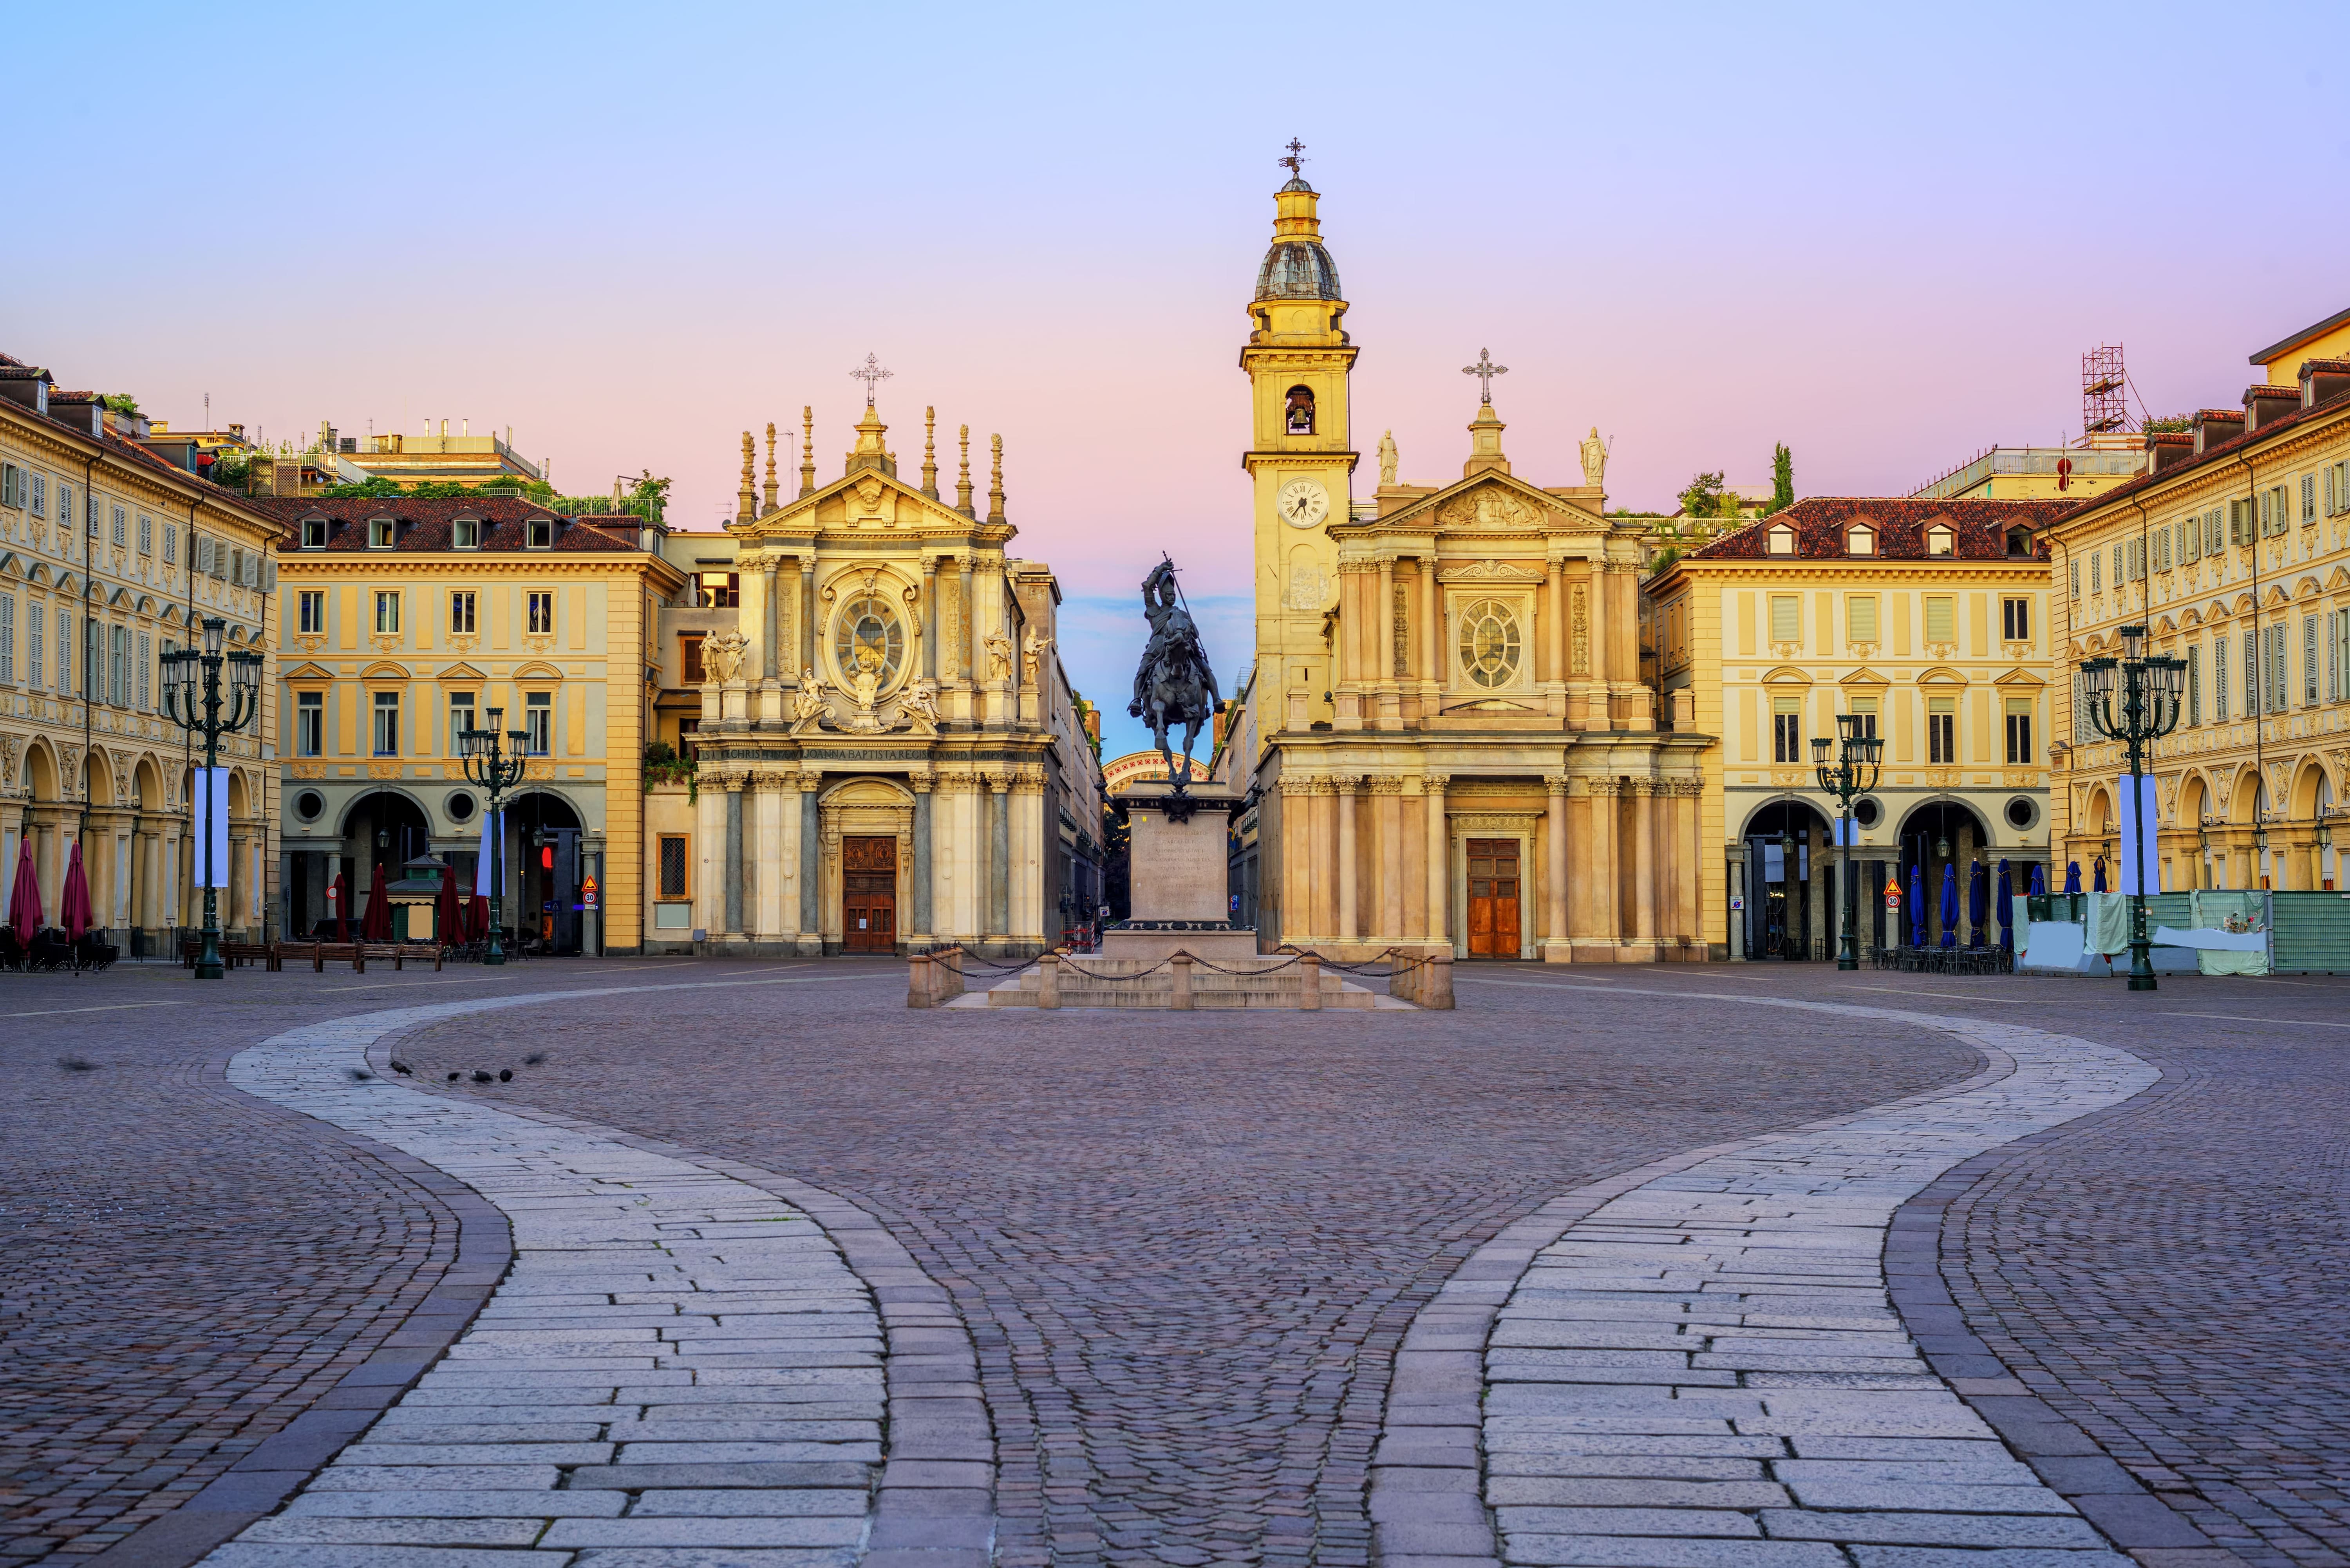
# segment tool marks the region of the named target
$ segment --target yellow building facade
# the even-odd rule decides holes
[[[284,711],[284,836],[288,931],[306,936],[334,917],[327,890],[343,877],[355,919],[380,867],[395,881],[404,862],[430,853],[452,863],[469,893],[482,844],[485,798],[466,778],[458,735],[502,708],[501,729],[525,734],[525,777],[508,796],[503,889],[508,928],[547,940],[550,917],[587,951],[635,952],[643,946],[644,797],[640,772],[654,688],[646,678],[659,612],[684,590],[684,576],[659,553],[657,532],[629,518],[574,519],[517,499],[416,499],[257,501],[278,520],[282,615],[273,632]],[[542,830],[576,832],[585,874],[597,877],[595,909],[550,910],[556,889],[533,840]]]
[[[1262,939],[1347,956],[1445,946],[1462,957],[1638,961],[1706,957],[1696,852],[1700,738],[1659,729],[1653,692],[1639,677],[1637,580],[1650,523],[1606,515],[1599,441],[1561,441],[1581,458],[1582,481],[1546,487],[1514,473],[1486,375],[1459,481],[1427,486],[1404,483],[1391,436],[1378,439],[1378,487],[1360,503],[1351,493],[1366,431],[1354,425],[1348,377],[1359,350],[1342,324],[1348,306],[1319,230],[1317,192],[1297,177],[1277,192],[1274,230],[1249,308],[1252,328],[1239,357],[1250,386],[1252,441],[1242,457],[1254,491],[1255,658],[1222,775],[1254,787],[1257,802],[1236,821],[1233,883]]]
[[[160,656],[202,642],[201,621],[221,618],[226,648],[265,651],[273,620],[273,520],[251,504],[165,459],[142,416],[108,408],[96,393],[58,389],[49,370],[0,354],[0,854],[13,880],[21,842],[32,843],[45,919],[55,924],[72,849],[80,845],[96,919],[125,950],[163,951],[172,929],[200,922],[202,898],[188,849],[191,769],[203,763],[202,749],[161,711]],[[269,926],[276,883],[275,695],[265,672],[262,710],[250,728],[222,739],[221,763],[230,771],[231,855],[220,919],[235,938],[259,938]]]
[[[2009,859],[2017,893],[2047,852],[2050,565],[2035,533],[2067,503],[1812,497],[1715,540],[1659,570],[1647,585],[1643,617],[1657,680],[1681,720],[1719,740],[1702,754],[1703,907],[1717,916],[1709,944],[1736,958],[1831,958],[1839,929],[1834,796],[1817,787],[1810,740],[1838,735],[1837,716],[1853,713],[1887,742],[1878,786],[1856,805],[1855,884],[1866,883],[1856,924],[1863,948],[1909,941],[1908,929],[1889,926],[1882,895],[1886,880],[1918,866],[1928,905],[1928,940],[1939,941],[1939,894],[1946,867],[1955,869],[1962,898],[1974,865]]]
[[[2155,745],[2148,767],[2157,783],[2158,864],[2147,875],[2162,888],[2319,889],[2344,887],[2336,836],[2350,777],[2350,312],[2342,313],[2251,357],[2259,375],[2235,407],[2201,410],[2190,432],[2147,435],[2154,470],[2139,481],[2066,514],[2052,530],[2063,624],[2059,722],[2066,748],[2056,792],[2057,838],[2089,883],[2094,861],[2118,856],[2123,748],[2095,734],[2074,699],[2081,660],[2116,653],[2123,625],[2147,626],[2150,649],[2189,661],[2180,726]]]

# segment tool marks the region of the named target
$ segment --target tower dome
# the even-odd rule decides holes
[[[1318,236],[1317,193],[1301,176],[1295,176],[1276,192],[1277,214],[1274,237],[1261,266],[1255,291],[1255,299],[1344,299],[1336,265]]]

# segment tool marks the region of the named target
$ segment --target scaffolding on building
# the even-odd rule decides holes
[[[2082,364],[2083,427],[2085,435],[2127,432],[2134,427],[2126,404],[2126,375],[2122,345],[2099,345],[2084,355]]]

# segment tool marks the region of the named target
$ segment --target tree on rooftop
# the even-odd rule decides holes
[[[1691,517],[1710,517],[1719,514],[1721,499],[1724,489],[1723,471],[1700,472],[1678,495],[1684,514]]]
[[[1773,493],[1768,512],[1776,512],[1793,504],[1795,499],[1792,471],[1792,455],[1790,448],[1783,442],[1775,444],[1773,462]]]

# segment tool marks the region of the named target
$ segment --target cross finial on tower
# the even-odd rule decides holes
[[[1462,368],[1462,373],[1478,377],[1481,380],[1482,395],[1481,402],[1491,404],[1492,380],[1493,377],[1508,373],[1508,368],[1492,364],[1488,350],[1481,348],[1479,362]]]
[[[853,379],[862,379],[867,383],[868,406],[873,403],[879,380],[891,378],[892,372],[879,366],[878,355],[869,352],[865,363],[849,373]]]
[[[1294,138],[1287,146],[1288,157],[1276,161],[1280,165],[1288,168],[1294,176],[1302,177],[1303,151],[1305,143]]]

